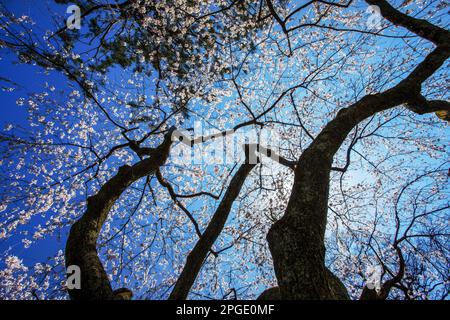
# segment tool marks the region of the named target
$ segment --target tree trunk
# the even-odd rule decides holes
[[[169,298],[171,300],[185,300],[199,272],[206,257],[212,246],[222,231],[231,209],[233,202],[237,197],[244,183],[246,178],[255,165],[255,164],[244,163],[240,167],[232,179],[222,200],[203,234],[187,257],[185,265],[181,273]]]
[[[419,113],[434,112],[434,108],[448,107],[448,103],[439,101],[427,102],[420,92],[422,83],[438,69],[450,55],[449,44],[447,40],[433,51],[412,71],[410,75],[394,87],[382,93],[366,96],[351,106],[340,111],[334,119],[328,123],[299,159],[296,166],[294,183],[285,215],[271,227],[267,236],[282,299],[343,299],[349,297],[343,289],[343,284],[325,267],[325,256],[324,237],[327,218],[327,213],[330,172],[334,155],[352,129],[359,123],[371,115],[404,103],[408,103],[413,106],[417,106],[417,101],[425,101],[419,111],[410,109]],[[448,39],[448,31],[442,30]]]
[[[118,173],[105,183],[95,195],[88,198],[86,211],[80,219],[72,225],[66,245],[65,254],[65,260],[66,266],[75,265],[79,267],[81,271],[81,289],[74,289],[68,290],[71,299],[78,300],[86,300],[115,299],[115,294],[112,289],[110,282],[97,253],[97,238],[111,208],[126,188],[139,179],[152,173],[158,168],[164,164],[169,154],[171,143],[171,131],[166,135],[162,144],[151,152],[151,156],[139,162],[132,166],[125,165],[119,168]]]

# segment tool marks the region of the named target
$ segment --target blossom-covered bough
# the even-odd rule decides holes
[[[73,92],[66,98],[58,97],[50,86],[45,93],[32,95],[28,101],[31,121],[42,127],[42,133],[35,137],[24,134],[18,126],[1,134],[1,141],[7,149],[3,165],[15,166],[15,176],[4,179],[2,187],[2,237],[6,239],[37,215],[49,221],[44,227],[38,225],[34,240],[65,230],[68,234],[65,249],[65,266],[77,265],[81,271],[81,289],[68,289],[71,299],[188,298],[204,298],[321,299],[445,298],[448,294],[448,202],[445,198],[448,160],[446,147],[436,147],[446,123],[434,116],[421,121],[415,115],[450,114],[450,106],[445,91],[447,60],[450,54],[450,32],[431,20],[417,18],[385,0],[349,1],[139,1],[113,3],[76,1],[90,30],[68,30],[65,26],[39,40],[38,32],[27,28],[28,21],[4,11],[1,46],[16,53],[22,61],[65,75]],[[62,263],[61,255],[32,278],[30,287],[14,287],[15,272],[27,272],[9,252],[10,268],[0,272],[6,284],[0,294],[18,298],[61,297],[60,284],[48,278]],[[257,131],[257,141],[243,142],[241,164],[177,162],[174,154],[180,144],[195,155],[208,153],[207,146],[249,129]],[[368,5],[376,6],[381,25],[375,30],[366,27],[363,14]],[[282,136],[276,151],[260,140],[260,132],[267,128]],[[379,284],[370,283],[364,269],[374,265],[380,268]],[[216,129],[216,133],[195,133],[195,121],[200,121]],[[422,1],[423,8],[443,9],[440,1]],[[400,6],[421,13],[421,7],[404,0]],[[418,174],[424,155],[432,167]],[[35,284],[40,277],[47,283],[45,287]],[[182,128],[193,133],[180,135]],[[371,177],[361,183],[363,174]]]

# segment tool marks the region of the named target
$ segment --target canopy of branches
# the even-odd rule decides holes
[[[446,0],[329,0],[69,0],[56,0],[47,2],[4,2],[0,6],[0,80],[2,103],[0,141],[0,299],[186,299],[253,299],[257,298],[334,299],[447,299],[450,290],[449,113],[448,59],[450,55],[449,6]],[[80,266],[82,289],[67,288],[66,266]],[[74,4],[79,8],[81,29],[69,27],[67,7]]]

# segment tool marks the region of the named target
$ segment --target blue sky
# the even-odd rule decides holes
[[[17,57],[13,54],[2,50],[0,64],[0,76],[18,84],[20,86],[16,86],[0,81],[0,87],[15,87],[15,90],[11,91],[0,90],[0,125],[2,129],[8,124],[11,123],[30,129],[26,107],[17,105],[16,102],[19,98],[27,98],[28,94],[35,92],[42,92],[45,88],[46,82],[59,88],[67,88],[67,81],[63,76],[57,73],[53,73],[49,75],[44,75],[42,67],[21,64],[17,62]],[[58,248],[63,248],[64,243],[57,240],[56,236],[47,238],[28,249],[24,249],[21,241],[21,237],[14,236],[6,241],[0,241],[0,251],[3,252],[11,247],[13,248],[12,253],[16,254],[21,257],[26,265],[32,265],[38,262],[45,261],[45,256],[52,256]],[[2,0],[1,3],[9,10],[19,15],[24,14],[30,16],[33,20],[38,22],[37,30],[49,29],[52,25],[52,17],[49,13],[47,5],[47,1],[40,1],[39,5],[36,5],[36,1],[30,0]],[[62,13],[65,13],[65,6],[58,6],[52,5],[52,10]],[[43,222],[36,220],[32,220],[32,225],[36,225]],[[0,261],[0,266],[3,266],[4,261]]]

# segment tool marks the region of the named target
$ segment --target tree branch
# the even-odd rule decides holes
[[[375,5],[379,7],[382,16],[397,26],[401,26],[416,34],[421,37],[430,41],[437,45],[443,45],[448,44],[449,38],[449,31],[432,24],[425,20],[415,18],[404,14],[390,5],[387,1],[383,0],[366,0],[367,3],[371,5]]]
[[[242,164],[232,179],[220,203],[212,217],[206,229],[203,234],[187,257],[185,265],[176,283],[174,288],[169,297],[170,300],[185,300],[199,272],[206,257],[212,246],[222,231],[230,212],[233,203],[239,194],[247,176],[256,164],[248,163],[247,158],[245,163]]]
[[[115,202],[126,189],[130,185],[137,180],[154,172],[167,161],[172,142],[171,135],[174,129],[172,129],[164,138],[163,142],[155,150],[151,157],[145,159],[131,166],[125,165],[119,168],[118,173],[107,181],[96,194],[88,198],[87,205],[87,209],[80,219],[73,224],[70,230],[65,250],[65,259],[66,267],[73,265],[77,265],[81,271],[81,289],[76,289],[68,290],[71,299],[78,300],[86,300],[113,299],[125,296],[119,292],[120,296],[116,297],[111,287],[110,282],[97,253],[97,239],[103,225],[107,218],[108,214]]]

